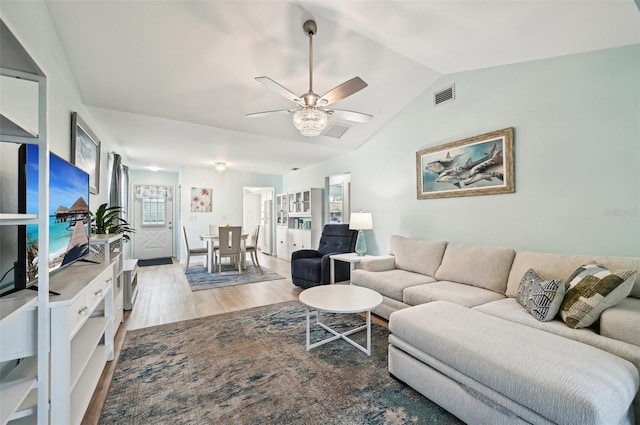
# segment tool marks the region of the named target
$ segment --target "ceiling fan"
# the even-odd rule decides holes
[[[268,88],[295,103],[298,108],[268,111],[247,114],[247,117],[257,117],[274,114],[285,113],[292,113],[294,117],[294,124],[304,136],[318,136],[327,124],[329,114],[342,119],[366,124],[373,116],[359,112],[329,108],[328,106],[357,92],[367,87],[367,83],[357,76],[337,86],[322,96],[320,96],[313,92],[313,37],[317,32],[317,26],[314,20],[307,20],[303,25],[303,29],[309,38],[309,91],[303,95],[299,97],[275,81],[265,76],[254,78]]]

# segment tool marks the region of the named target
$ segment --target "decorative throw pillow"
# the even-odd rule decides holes
[[[517,295],[517,301],[535,318],[540,321],[544,322],[552,320],[557,314],[563,301],[565,293],[565,286],[562,280],[557,279],[551,280],[547,280],[531,268],[524,275],[520,283]]]
[[[594,262],[590,262],[578,268],[570,277],[567,282],[567,291],[559,313],[564,321],[570,328],[582,328],[590,326],[598,319],[602,311],[617,304],[628,296],[632,289],[637,276],[637,271],[629,270],[620,270],[613,272]]]

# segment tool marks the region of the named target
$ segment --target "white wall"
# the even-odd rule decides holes
[[[552,252],[640,256],[640,45],[626,47],[467,72],[443,76],[357,151],[286,175],[284,181],[286,190],[309,186],[322,187],[327,176],[350,170],[352,181],[352,210],[372,211],[375,229],[366,232],[369,252],[386,253],[390,234],[399,234],[422,239],[448,240],[452,242]],[[510,194],[423,200],[416,199],[415,155],[418,150],[507,127],[515,127],[515,193]],[[456,83],[456,100],[433,107],[433,92]]]
[[[282,176],[240,172],[229,169],[220,174],[212,168],[182,168],[180,175],[180,181],[182,196],[180,203],[182,214],[182,220],[181,225],[185,225],[191,246],[198,246],[199,241],[198,234],[208,233],[209,224],[227,225],[243,225],[243,205],[244,187],[274,187],[276,193],[280,193],[282,189]],[[192,187],[212,189],[212,213],[190,212],[190,195]],[[180,259],[185,261],[186,257],[182,254],[184,250],[184,244],[180,243]]]
[[[83,104],[82,100],[46,6],[43,1],[0,1],[0,16],[28,52],[47,76],[47,89],[48,103],[47,107],[48,135],[50,150],[59,156],[69,161],[71,156],[71,113],[76,110],[101,141],[101,155],[100,194],[90,196],[90,208],[93,210],[109,199],[107,191],[110,173],[107,166],[108,152],[119,149],[117,143],[101,130]]]
[[[108,152],[117,149],[117,144],[102,132],[82,103],[81,97],[52,23],[46,5],[39,1],[0,1],[0,17],[47,76],[47,115],[48,141],[52,152],[69,161],[71,157],[71,113],[76,110],[96,134],[102,143],[100,190],[99,195],[90,195],[89,207],[94,210],[108,199],[107,189],[110,173],[107,166]],[[2,212],[17,212],[17,145],[3,143],[0,148],[0,203]],[[0,277],[13,266],[16,256],[17,230],[15,226],[4,226],[0,232]],[[13,102],[7,86],[3,85],[1,94],[3,107]],[[5,280],[11,280],[11,272]]]

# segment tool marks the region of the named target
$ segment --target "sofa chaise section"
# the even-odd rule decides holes
[[[640,380],[637,367],[621,358],[599,349],[550,333],[515,323],[444,301],[438,301],[394,312],[390,320],[389,372],[464,421],[476,424],[512,424],[525,423],[548,424],[633,424],[632,402],[638,391]]]

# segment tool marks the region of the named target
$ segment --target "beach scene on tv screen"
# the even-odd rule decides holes
[[[49,225],[49,270],[52,271],[78,259],[88,252],[88,238],[90,221],[88,201],[88,175],[83,171],[73,166],[55,155],[50,155],[49,207],[48,219]],[[38,169],[37,146],[30,145],[27,149],[26,212],[30,214],[38,214]],[[38,225],[26,225],[27,245],[27,280],[32,280],[37,276],[38,240]]]

